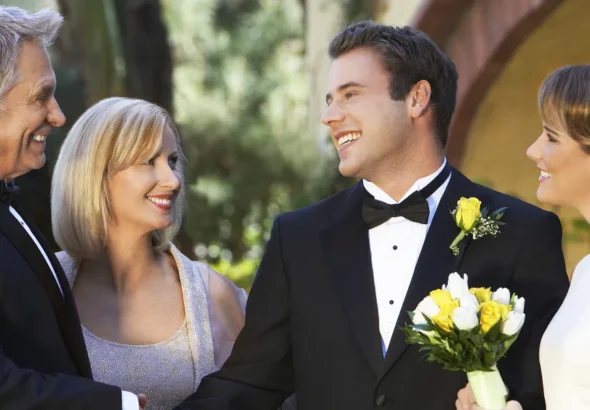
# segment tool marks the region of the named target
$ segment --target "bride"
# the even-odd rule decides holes
[[[537,197],[541,203],[573,207],[581,213],[586,221],[590,221],[590,65],[562,67],[549,75],[541,85],[538,98],[539,111],[543,124],[543,132],[527,151],[527,156],[535,162],[541,173]],[[540,359],[547,410],[573,409],[578,410],[590,410],[590,378],[586,375],[590,366],[590,356],[586,350],[590,340],[590,311],[587,298],[590,291],[590,254],[576,266],[567,296],[545,332],[540,347]],[[467,386],[458,393],[457,410],[483,410],[476,405],[470,388]],[[504,410],[523,410],[517,401],[510,401]]]

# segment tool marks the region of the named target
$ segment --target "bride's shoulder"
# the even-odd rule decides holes
[[[575,278],[581,278],[579,277],[584,276],[587,274],[586,272],[590,271],[590,254],[584,257],[576,266],[574,270],[574,272],[572,276],[572,280]]]

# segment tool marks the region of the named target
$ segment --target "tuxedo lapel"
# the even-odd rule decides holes
[[[408,289],[398,320],[389,345],[385,359],[384,376],[402,355],[408,347],[405,335],[399,328],[410,322],[408,311],[413,311],[421,300],[433,290],[439,288],[446,283],[449,274],[458,270],[467,245],[469,242],[467,237],[459,245],[459,254],[455,256],[449,247],[459,231],[450,213],[456,206],[461,196],[470,196],[472,183],[457,171],[453,169],[451,178],[438,206],[432,222],[429,228]]]
[[[19,213],[47,255],[58,278],[63,294],[60,291],[54,276],[45,259],[32,239],[24,228],[10,212],[9,207],[0,204],[0,229],[27,262],[43,287],[52,305],[66,344],[79,369],[81,375],[92,378],[91,369],[73,297],[65,275],[53,253],[48,247],[43,237],[31,222],[26,220],[22,212]]]
[[[359,183],[348,191],[348,195],[343,202],[344,213],[321,231],[321,240],[325,257],[330,269],[330,277],[345,314],[349,319],[352,331],[360,347],[377,376],[381,373],[383,365],[382,345],[379,329],[379,322],[369,243],[368,228],[362,217],[361,211],[363,186]]]

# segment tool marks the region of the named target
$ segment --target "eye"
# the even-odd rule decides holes
[[[348,92],[345,94],[345,98],[347,99],[351,99],[350,98],[356,95],[356,93],[352,92]]]
[[[143,165],[154,165],[155,161],[155,157],[153,158],[152,158],[144,162]]]
[[[549,134],[546,134],[547,136],[548,141],[552,143],[558,142],[557,141],[557,140]]]
[[[172,169],[176,169],[179,160],[178,156],[171,156],[168,161],[170,166]]]

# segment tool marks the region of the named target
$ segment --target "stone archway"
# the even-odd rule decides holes
[[[457,105],[446,150],[449,161],[457,167],[461,167],[465,147],[472,121],[476,114],[479,106],[489,89],[517,49],[538,26],[561,4],[564,0],[459,0],[455,1],[441,0],[426,0],[412,26],[425,32],[444,50],[456,64],[459,74]]]

